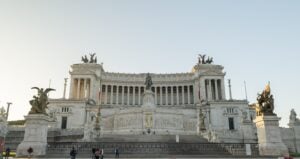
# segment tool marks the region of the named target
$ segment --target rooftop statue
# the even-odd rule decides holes
[[[90,59],[88,59],[87,55],[81,57],[81,61],[84,63],[97,63],[97,57],[95,55],[97,54],[95,53],[91,54],[88,55],[90,55]]]
[[[37,89],[38,93],[37,96],[33,96],[33,99],[28,102],[32,105],[30,106],[32,106],[30,111],[29,114],[47,114],[46,111],[47,105],[49,104],[48,99],[48,95],[47,97],[48,92],[53,91],[56,89],[48,88],[45,90],[43,88],[33,87],[30,89]]]
[[[1,106],[0,111],[0,122],[1,122],[5,121],[7,113],[6,112],[3,106],[2,108]]]
[[[297,117],[297,115],[294,109],[292,109],[290,113],[290,123],[300,123],[300,121]]]
[[[152,84],[152,79],[149,73],[147,73],[146,80],[145,79],[146,90],[150,90],[153,83]]]
[[[274,102],[273,95],[271,95],[271,93],[270,84],[267,84],[265,88],[261,94],[258,94],[256,108],[256,112],[257,116],[268,115],[275,115],[273,111],[274,111]]]
[[[6,111],[5,111],[4,107],[1,107],[0,110],[0,116],[5,116],[6,115]]]
[[[199,54],[198,57],[198,64],[212,64],[213,62],[213,58],[208,56],[206,60],[206,55],[205,54],[203,55]]]
[[[81,57],[83,63],[88,63],[89,61],[86,55]]]

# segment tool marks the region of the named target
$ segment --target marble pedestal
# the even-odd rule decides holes
[[[153,129],[154,125],[154,112],[156,107],[154,97],[154,93],[150,90],[145,90],[145,92],[143,98],[143,103],[142,107],[143,111],[143,124],[144,132],[146,132],[146,134],[151,134],[153,133],[151,129]]]
[[[17,157],[22,156],[27,156],[29,155],[27,151],[30,146],[33,150],[33,154],[32,152],[31,156],[42,156],[46,154],[47,144],[47,139],[48,123],[51,119],[49,117],[43,114],[31,114],[27,116],[25,116],[26,123],[25,124],[25,132],[23,141],[18,145],[17,150]]]
[[[275,115],[273,116],[257,116],[255,120],[253,121],[256,123],[258,140],[259,146],[259,151],[260,155],[265,156],[281,156],[286,155],[288,154],[288,150],[286,146],[282,141],[279,125],[279,122],[280,118],[279,118]]]
[[[143,101],[142,108],[147,109],[155,109],[156,107],[154,97],[154,93],[150,90],[145,90],[145,92],[143,96]]]

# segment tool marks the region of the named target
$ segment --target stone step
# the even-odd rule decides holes
[[[204,156],[220,157],[245,156],[246,154],[245,146],[244,144],[204,143],[176,143],[140,142],[120,142],[116,143],[108,142],[100,142],[102,143],[94,142],[76,142],[72,143],[54,143],[49,145],[47,152],[47,157],[53,158],[54,157],[68,157],[71,149],[74,146],[78,153],[78,157],[92,157],[92,148],[99,148],[104,149],[105,156],[110,157],[114,157],[114,149],[118,147],[120,154],[124,157],[134,157],[132,158],[141,157],[156,157],[160,158],[165,157],[169,157],[181,155],[188,156],[198,156],[206,157]],[[258,156],[258,152],[257,145],[253,144],[251,150],[252,157]]]
[[[175,143],[176,141],[176,135],[103,135],[101,138],[96,140],[96,141],[101,142],[164,142]],[[203,138],[202,136],[194,135],[179,135],[179,142],[198,143],[208,143],[207,139]]]

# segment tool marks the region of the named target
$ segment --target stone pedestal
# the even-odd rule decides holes
[[[143,98],[143,102],[142,106],[143,112],[143,124],[144,132],[147,134],[152,134],[155,132],[152,130],[154,127],[154,113],[156,105],[155,106],[154,93],[150,90],[145,90],[145,92]]]
[[[49,117],[43,114],[31,114],[27,116],[25,116],[26,123],[25,124],[25,132],[23,141],[18,145],[17,150],[17,157],[23,156],[27,156],[29,155],[27,151],[30,146],[33,150],[33,153],[30,155],[35,156],[42,156],[46,154],[47,144],[47,139],[48,123],[51,119]]]
[[[150,90],[145,90],[145,92],[143,96],[143,101],[142,108],[154,109],[155,108],[155,104],[154,93]]]
[[[286,155],[288,154],[288,150],[286,146],[282,141],[279,125],[279,122],[280,118],[279,118],[275,115],[273,116],[257,116],[255,120],[253,121],[256,123],[258,140],[259,146],[259,151],[260,155],[265,156],[281,156]]]

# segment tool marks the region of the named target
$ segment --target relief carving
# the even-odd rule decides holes
[[[145,114],[145,127],[148,128],[152,128],[153,126],[153,117],[151,113],[147,114]]]

